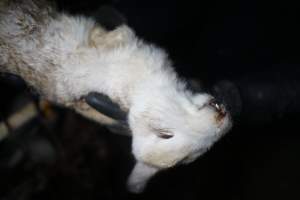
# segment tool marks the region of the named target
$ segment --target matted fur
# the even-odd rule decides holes
[[[99,92],[107,95],[114,101],[120,104],[122,108],[128,112],[128,122],[133,136],[132,151],[137,161],[136,165],[128,180],[129,189],[134,192],[142,191],[148,180],[160,170],[168,168],[180,163],[190,163],[204,152],[232,126],[229,114],[221,117],[208,103],[213,98],[209,94],[201,93],[195,94],[187,89],[184,82],[180,80],[172,67],[167,55],[162,49],[139,40],[131,29],[125,25],[120,26],[112,31],[107,31],[99,25],[93,19],[81,16],[72,16],[62,13],[57,13],[52,6],[41,1],[25,0],[13,0],[11,1],[2,1],[0,5],[0,70],[16,74],[24,78],[27,83],[35,88],[43,97],[56,103],[75,108],[81,114],[105,124],[114,124],[113,120],[96,112],[86,104],[79,99],[90,92]],[[172,137],[164,138],[158,137],[159,133],[168,133]]]

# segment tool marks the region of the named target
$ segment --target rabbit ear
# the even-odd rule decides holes
[[[90,92],[85,98],[86,103],[101,113],[109,117],[119,121],[126,121],[127,119],[127,113],[121,109],[119,105],[111,100],[109,97],[103,94],[95,92]]]
[[[111,31],[122,25],[125,25],[127,22],[126,18],[117,10],[114,8],[110,6],[102,6],[93,13],[92,15],[98,24],[102,27],[108,31]]]
[[[134,32],[126,25],[126,21],[125,17],[112,7],[108,6],[102,6],[96,11],[92,15],[96,22],[95,26],[91,29],[89,34],[88,41],[88,45],[91,47],[110,49],[121,45],[130,42],[135,36]]]
[[[88,39],[88,45],[91,47],[106,49],[110,49],[115,48],[119,46],[121,46],[127,43],[129,43],[135,39],[135,35],[133,31],[128,26],[124,25],[120,26],[115,29],[111,31],[107,31],[105,30],[100,26],[96,24],[90,31]]]
[[[135,193],[142,193],[151,177],[153,177],[156,173],[160,171],[160,169],[146,164],[142,162],[138,161],[137,161],[128,179],[127,183],[127,187],[130,192]]]

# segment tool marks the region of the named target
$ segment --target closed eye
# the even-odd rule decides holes
[[[152,127],[151,126],[152,131],[159,137],[164,139],[168,139],[173,137],[174,135],[171,130],[167,129]]]

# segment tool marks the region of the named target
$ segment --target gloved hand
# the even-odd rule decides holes
[[[98,115],[102,115],[107,118],[111,118],[111,123],[107,125],[110,131],[117,134],[129,136],[131,135],[129,127],[127,121],[127,112],[121,109],[121,108],[118,104],[114,102],[107,96],[103,94],[95,92],[92,92],[85,96],[84,99],[87,104],[98,112]]]

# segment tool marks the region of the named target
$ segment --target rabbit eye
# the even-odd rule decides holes
[[[159,137],[164,139],[168,139],[173,137],[174,135],[169,129],[155,128],[152,127],[152,131]]]
[[[214,99],[213,99],[209,102],[209,106],[213,107],[216,111],[220,112],[222,108],[222,106]]]

